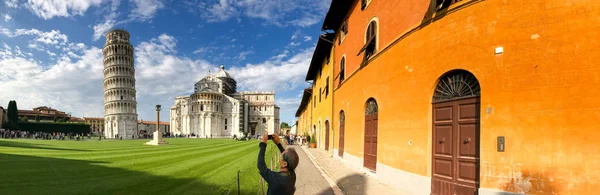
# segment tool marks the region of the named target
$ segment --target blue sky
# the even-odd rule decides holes
[[[171,108],[175,96],[192,94],[194,82],[209,74],[209,70],[215,72],[222,63],[238,83],[238,91],[276,91],[276,103],[281,107],[281,118],[283,122],[293,122],[295,111],[300,101],[302,89],[309,86],[304,79],[320,30],[321,23],[329,5],[330,0],[45,0],[4,0],[0,5],[0,106],[6,106],[9,100],[16,100],[20,110],[44,105],[68,112],[77,117],[88,116],[103,117],[102,57],[101,50],[105,40],[102,34],[112,28],[124,28],[132,34],[131,40],[135,49],[136,83],[139,119],[152,120],[154,116],[153,108],[156,103]],[[161,116],[162,121],[168,121],[168,112],[165,108]]]

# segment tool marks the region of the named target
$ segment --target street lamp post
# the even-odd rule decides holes
[[[159,132],[159,125],[160,117],[161,105],[156,105],[155,110],[156,108],[156,115],[157,119],[156,124],[156,132]]]
[[[153,140],[150,141],[145,144],[147,145],[162,145],[169,144],[163,140],[162,139],[162,134],[159,130],[160,113],[161,109],[161,105],[156,105],[155,110],[156,108],[156,117],[157,115],[156,127],[155,131],[153,134]]]

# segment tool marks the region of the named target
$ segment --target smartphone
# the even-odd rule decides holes
[[[271,140],[273,139],[273,135],[268,135],[268,139]]]

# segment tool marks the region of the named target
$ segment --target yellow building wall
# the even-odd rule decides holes
[[[398,42],[379,46],[379,52],[367,66],[349,75],[334,93],[334,110],[333,121],[339,121],[339,110],[345,111],[345,152],[363,159],[364,133],[364,111],[366,100],[372,97],[377,101],[379,109],[377,162],[397,169],[431,178],[432,96],[439,77],[449,71],[459,69],[467,70],[475,75],[481,86],[480,131],[480,187],[506,191],[539,194],[595,194],[600,183],[600,130],[600,53],[596,51],[600,46],[599,31],[600,2],[585,0],[578,1],[548,0],[518,1],[487,0],[449,14],[402,39]],[[506,136],[506,152],[496,152],[496,140],[498,136]],[[349,55],[356,55],[360,47],[346,49]],[[504,47],[504,54],[494,54],[496,47]],[[378,17],[394,17],[391,13],[382,12]],[[326,116],[324,107],[317,115]],[[380,22],[381,30],[390,24]],[[346,64],[356,64],[361,62],[348,60]],[[355,24],[351,15],[349,24]],[[343,44],[352,41],[347,38]],[[316,92],[320,83],[316,82]]]
[[[310,126],[311,122],[310,117],[311,112],[310,109],[311,104],[308,104],[301,113],[298,118],[298,134],[303,136],[306,133],[310,133],[311,128]],[[310,101],[309,99],[309,103],[311,103]]]
[[[333,143],[332,116],[333,100],[333,86],[332,86],[334,77],[332,75],[333,58],[328,62],[324,61],[319,73],[318,72],[312,86],[313,94],[311,103],[316,102],[316,107],[312,104],[309,106],[313,106],[312,113],[312,120],[313,129],[316,125],[316,130],[312,132],[315,133],[318,148],[325,149],[326,129],[325,122],[329,123],[329,151],[331,151],[333,147]],[[327,96],[326,87],[329,84],[329,91]],[[321,99],[319,99],[319,93],[321,93]],[[329,83],[327,83],[327,78],[329,78]]]

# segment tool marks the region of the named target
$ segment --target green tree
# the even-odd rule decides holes
[[[54,122],[58,122],[58,120],[55,116],[53,119]]]
[[[18,110],[16,101],[12,100],[10,100],[7,109],[7,117],[10,122],[14,122],[14,123],[18,122],[19,118],[18,117]]]
[[[285,122],[282,122],[280,126],[281,129],[286,128],[290,128],[289,124]]]
[[[19,119],[18,116],[18,110],[16,101],[12,100],[10,100],[7,109],[7,117],[8,121],[3,125],[6,129],[15,130],[19,129],[18,126]]]
[[[39,114],[36,114],[35,121],[36,122],[40,122],[40,118]]]
[[[24,117],[21,117],[20,121],[24,122],[28,122],[28,118],[26,116],[22,116]]]

